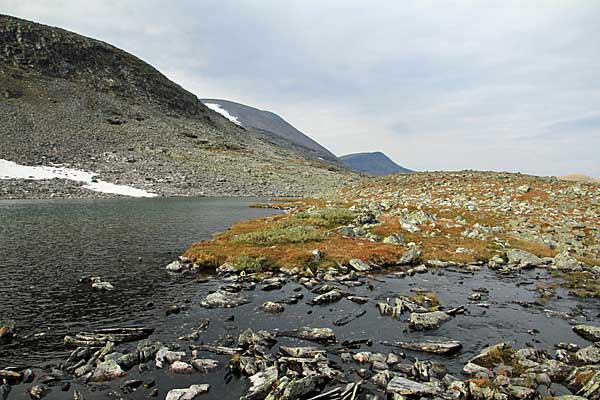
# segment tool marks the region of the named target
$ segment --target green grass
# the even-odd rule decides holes
[[[357,216],[354,212],[348,209],[342,208],[326,208],[317,210],[299,212],[289,218],[285,222],[286,226],[310,225],[330,229],[349,224]]]
[[[267,258],[262,256],[256,256],[254,257],[243,254],[236,258],[233,262],[233,266],[237,271],[254,272],[260,272],[270,270],[276,270],[276,265],[272,261]]]

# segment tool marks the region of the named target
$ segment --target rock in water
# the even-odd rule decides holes
[[[167,393],[166,400],[190,400],[194,399],[198,396],[209,391],[210,385],[206,384],[198,384],[192,385],[186,389],[175,389],[171,390]]]
[[[211,308],[231,308],[250,303],[250,300],[238,294],[231,293],[226,291],[219,290],[206,296],[206,298],[200,303],[202,307]]]
[[[582,337],[588,340],[595,342],[600,342],[600,327],[593,326],[587,325],[579,325],[572,327],[573,331]]]
[[[335,341],[336,336],[333,330],[329,328],[317,328],[304,327],[293,331],[279,332],[278,335],[283,336],[293,337],[306,340],[320,342],[326,342]]]
[[[444,312],[440,311],[434,311],[436,312],[418,313],[413,312],[410,317],[409,324],[410,327],[415,330],[428,330],[438,328],[442,322],[444,322],[450,319],[450,316]]]
[[[309,304],[314,305],[328,304],[339,300],[343,297],[343,294],[338,290],[335,290],[335,289],[320,295],[316,297],[311,301],[310,300]]]
[[[284,311],[285,310],[284,306],[278,303],[271,301],[267,301],[261,305],[261,309],[266,312],[273,313],[280,313]]]
[[[241,398],[244,400],[257,400],[264,399],[269,392],[270,392],[278,377],[278,371],[276,366],[272,366],[249,377],[252,384],[247,394]]]
[[[458,341],[426,341],[422,342],[399,342],[395,343],[395,346],[405,349],[430,353],[439,354],[444,354],[442,355],[451,354],[457,352],[462,348],[462,344]]]
[[[387,386],[387,392],[397,394],[403,396],[417,397],[424,396],[431,396],[435,395],[439,393],[439,389],[435,386],[428,384],[416,382],[402,377],[397,376],[390,381]]]
[[[351,259],[349,262],[350,266],[354,269],[359,272],[366,272],[371,270],[371,268],[369,265],[358,259]]]
[[[12,320],[0,320],[0,343],[4,341],[8,341],[12,339],[14,337],[16,330],[16,325],[14,321]]]

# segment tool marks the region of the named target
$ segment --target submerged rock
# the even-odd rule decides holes
[[[171,390],[167,393],[166,400],[190,400],[194,399],[198,396],[209,391],[211,385],[205,384],[198,384],[192,385],[186,389],[175,389]]]
[[[202,307],[211,308],[231,308],[250,303],[250,300],[238,294],[231,293],[226,291],[219,290],[206,296],[206,298],[200,303]]]
[[[428,330],[438,328],[440,324],[452,318],[446,313],[441,311],[433,311],[435,312],[419,313],[413,312],[410,317],[409,324],[410,327],[415,330]]]

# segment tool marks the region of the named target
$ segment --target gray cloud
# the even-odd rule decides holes
[[[0,0],[0,12],[55,25],[110,42],[144,59],[189,90],[201,97],[225,98],[276,112],[337,154],[381,149],[401,164],[418,169],[480,169],[513,170],[538,174],[563,174],[579,172],[600,176],[600,159],[592,150],[600,147],[600,123],[584,120],[600,110],[600,50],[596,40],[600,35],[600,3],[571,0],[537,1],[414,1],[369,3],[362,1],[147,1],[45,1]]]

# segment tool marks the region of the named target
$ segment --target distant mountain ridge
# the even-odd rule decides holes
[[[359,172],[379,176],[381,176],[398,173],[410,173],[414,171],[398,165],[382,152],[366,152],[362,153],[349,154],[339,157],[343,164],[352,169]]]
[[[271,137],[276,136],[284,139],[311,152],[316,156],[328,161],[338,162],[337,157],[327,149],[311,138],[294,127],[278,115],[272,112],[258,109],[250,106],[222,99],[201,99],[202,102],[210,108],[220,113],[233,122],[242,126],[248,129],[252,129]]]

